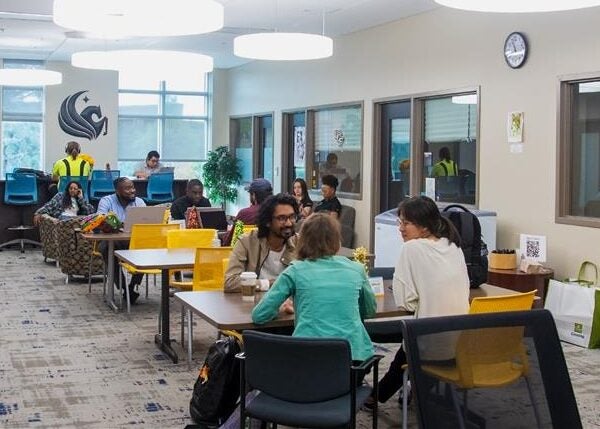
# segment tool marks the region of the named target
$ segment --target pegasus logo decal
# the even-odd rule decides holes
[[[81,113],[77,112],[76,105],[77,100],[80,96],[88,91],[87,90],[77,92],[69,96],[62,102],[58,117],[60,128],[66,133],[72,136],[85,138],[91,141],[96,139],[101,135],[106,135],[108,131],[108,118],[102,115],[101,107],[89,105],[82,110]],[[86,95],[82,100],[86,103],[90,100]]]

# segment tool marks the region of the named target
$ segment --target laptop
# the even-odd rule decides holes
[[[222,208],[214,207],[197,207],[198,214],[203,228],[216,229],[222,231],[226,231],[228,226],[224,210]]]
[[[160,167],[158,173],[174,173],[174,167]]]
[[[162,206],[147,206],[139,207],[131,206],[126,208],[126,218],[124,224],[124,232],[131,232],[131,226],[135,224],[159,224],[163,223],[166,207]]]

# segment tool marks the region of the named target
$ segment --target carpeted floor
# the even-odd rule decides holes
[[[29,251],[23,255],[12,251],[2,251],[0,257],[0,428],[109,428],[135,425],[152,428],[181,428],[191,423],[188,406],[197,369],[188,370],[186,363],[176,365],[162,355],[154,345],[153,337],[157,327],[159,288],[151,285],[149,300],[141,297],[129,318],[125,314],[112,312],[102,301],[102,283],[94,283],[92,293],[88,294],[87,283],[65,283],[65,278],[54,265],[44,263],[40,251]],[[600,427],[600,350],[587,350],[565,344],[564,348],[584,427]],[[215,329],[196,318],[194,353],[196,367],[200,365],[208,347],[216,337]],[[380,428],[399,428],[401,415],[397,401],[391,400],[380,409]],[[179,310],[172,305],[172,336],[179,338]],[[359,428],[371,427],[370,415],[362,411],[359,415]],[[389,358],[395,346],[387,345],[379,348]],[[185,362],[185,354],[178,343],[175,348]],[[410,413],[411,427],[415,424],[414,413]],[[383,361],[382,372],[388,364]]]

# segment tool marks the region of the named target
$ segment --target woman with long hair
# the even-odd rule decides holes
[[[49,201],[35,212],[34,217],[34,224],[39,224],[39,217],[43,214],[47,214],[52,217],[62,220],[70,219],[77,216],[90,214],[95,211],[92,205],[85,201],[81,184],[77,181],[70,181],[67,185],[64,192],[59,192]]]
[[[307,217],[312,213],[313,207],[313,202],[309,196],[306,182],[301,178],[296,178],[293,183],[293,190],[292,194],[296,200],[299,206],[300,211],[299,214],[300,218],[303,219]]]
[[[407,199],[400,204],[398,210],[398,219],[399,231],[404,242],[393,276],[393,291],[396,304],[408,311],[413,312],[416,318],[467,314],[469,307],[469,280],[464,256],[460,247],[460,237],[451,222],[441,215],[435,202],[427,197],[420,196]],[[406,363],[406,356],[402,346],[398,351],[388,371],[379,383],[378,398],[381,403],[387,401],[402,385],[402,365]],[[424,352],[429,360],[442,361],[453,358],[452,353],[443,340],[430,343]]]
[[[306,219],[302,225],[296,249],[297,260],[281,273],[269,291],[254,309],[252,313],[253,323],[263,324],[277,317],[280,306],[284,305],[284,310],[295,312],[295,325],[293,335],[301,337],[325,337],[344,338],[350,342],[353,360],[363,360],[373,356],[373,347],[361,319],[373,316],[376,311],[376,301],[363,266],[344,257],[336,255],[340,247],[340,230],[339,223],[329,215],[322,213],[313,215]],[[293,298],[293,310],[285,303],[288,298]]]

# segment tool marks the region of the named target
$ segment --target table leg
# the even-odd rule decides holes
[[[188,343],[187,347],[188,355],[188,369],[191,369],[192,359],[192,347],[193,327],[192,312],[190,308],[186,308],[187,313],[188,335]]]
[[[115,249],[114,241],[108,239],[108,248],[107,257],[108,261],[107,268],[107,281],[108,285],[107,304],[115,311],[119,310],[114,301],[114,247]]]
[[[155,342],[161,350],[169,356],[174,363],[178,363],[178,357],[176,353],[171,347],[170,332],[169,288],[169,269],[162,269],[161,294],[161,332],[155,336]]]

